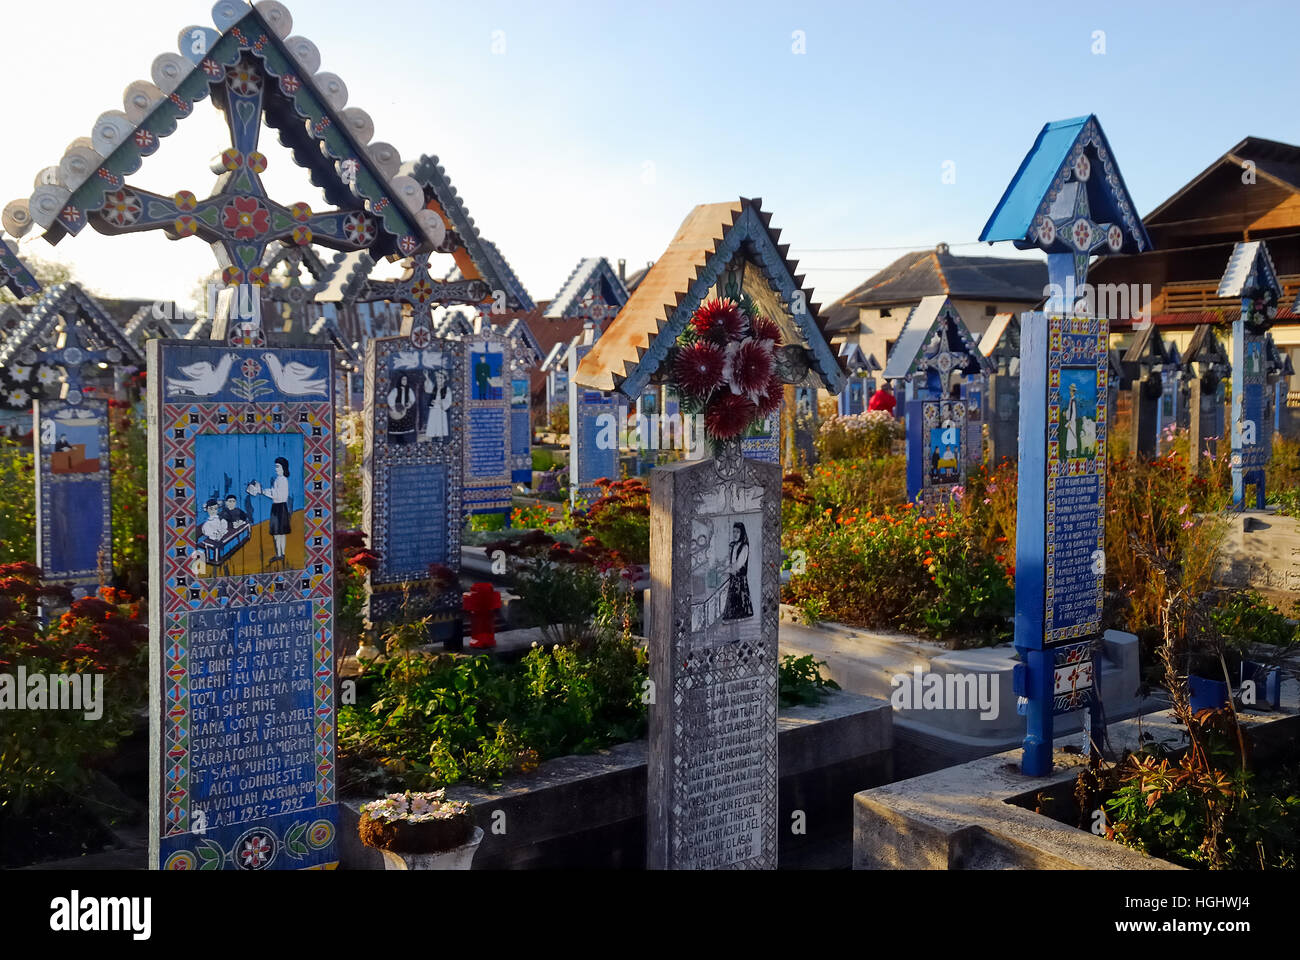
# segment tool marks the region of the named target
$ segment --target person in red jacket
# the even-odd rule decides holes
[[[893,394],[892,386],[887,382],[874,392],[868,405],[868,411],[883,410],[894,416],[897,401]]]

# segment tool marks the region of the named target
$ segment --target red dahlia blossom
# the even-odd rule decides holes
[[[723,384],[724,351],[714,343],[702,341],[680,348],[674,364],[674,372],[677,383],[684,393],[700,398],[705,398]]]
[[[753,321],[751,327],[751,334],[754,339],[772,341],[774,346],[782,346],[782,337],[778,325],[770,319],[765,317],[756,317]]]
[[[777,412],[784,397],[784,385],[779,376],[774,371],[764,391],[759,395],[757,403],[758,418],[766,418]]]
[[[756,417],[757,407],[747,396],[728,393],[724,393],[709,403],[705,412],[705,426],[708,434],[716,439],[728,439],[736,437],[748,427]]]
[[[733,393],[745,394],[756,403],[759,394],[765,390],[775,368],[770,345],[750,338],[738,343],[729,344],[726,350],[726,361],[723,372],[724,377],[728,382]]]
[[[719,299],[714,298],[701,305],[696,311],[691,321],[693,327],[698,336],[720,343],[737,338],[745,332],[748,319],[738,304],[728,298]]]

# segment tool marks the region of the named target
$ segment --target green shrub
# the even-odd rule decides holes
[[[822,676],[820,668],[826,666],[825,661],[818,661],[811,655],[800,656],[786,655],[781,658],[778,671],[779,687],[779,706],[783,708],[799,705],[814,705],[821,702],[831,691],[841,689],[835,681]]]

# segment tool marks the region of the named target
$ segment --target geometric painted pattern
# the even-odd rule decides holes
[[[313,842],[333,833],[333,811],[325,810],[336,802],[333,628],[334,614],[334,446],[332,401],[292,399],[220,402],[164,397],[158,403],[151,480],[155,505],[154,559],[160,622],[160,738],[162,787],[157,838],[176,838],[194,832],[193,845],[166,844],[162,865],[168,869],[261,869],[276,861],[283,866],[314,855],[319,860],[325,845]],[[193,711],[190,698],[191,676],[188,620],[198,611],[307,601],[312,619],[311,672],[314,790],[315,807],[249,822],[247,833],[226,849],[210,835],[205,838],[191,816]],[[303,567],[248,575],[195,577],[187,566],[194,533],[193,522],[201,496],[196,483],[196,439],[203,435],[301,434],[303,445]],[[162,380],[161,364],[150,372]]]

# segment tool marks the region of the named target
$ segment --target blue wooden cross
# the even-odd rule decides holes
[[[1046,124],[985,226],[981,241],[1011,240],[1019,249],[1038,248],[1047,253],[1049,282],[1044,313],[1024,313],[1021,326],[1020,415],[1016,576],[1015,646],[1022,660],[1016,671],[1016,692],[1023,698],[1027,724],[1022,767],[1027,775],[1042,776],[1052,769],[1053,715],[1091,706],[1092,741],[1099,744],[1104,729],[1093,655],[1100,637],[1104,578],[1106,441],[1110,361],[1107,319],[1088,316],[1087,273],[1091,256],[1139,253],[1152,248],[1095,116]]]
[[[1282,290],[1265,241],[1236,243],[1217,292],[1219,298],[1240,297],[1241,306],[1239,316],[1233,321],[1231,459],[1233,504],[1236,510],[1245,508],[1245,486],[1254,484],[1257,510],[1265,506],[1265,473],[1271,450],[1273,424],[1266,414],[1267,358],[1265,335],[1275,318]]]

